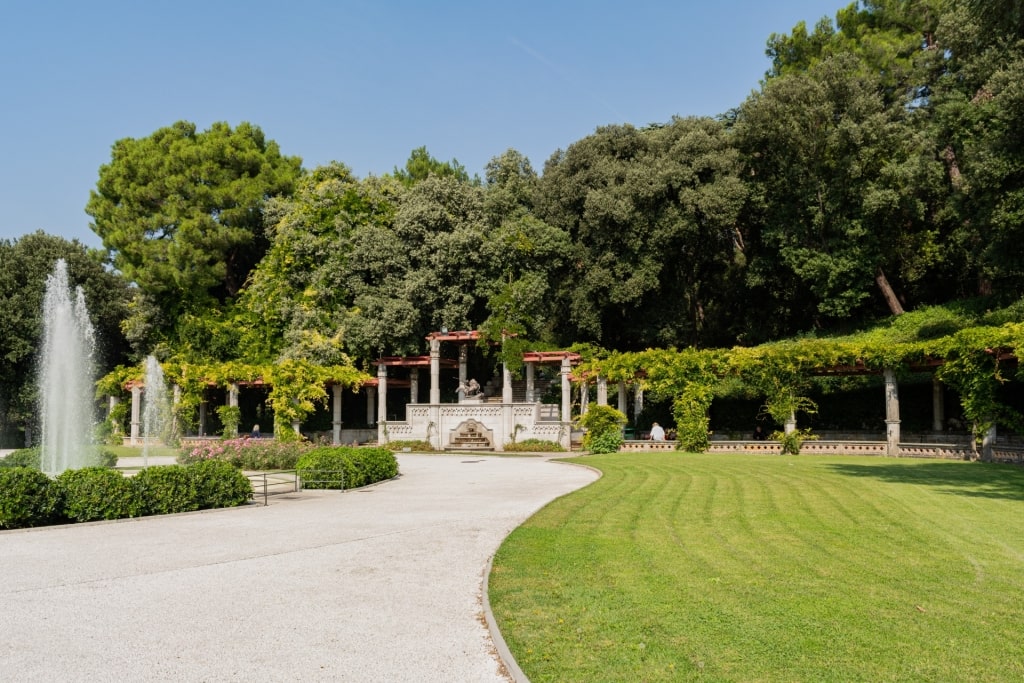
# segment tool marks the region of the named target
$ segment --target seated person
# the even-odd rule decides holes
[[[665,431],[657,422],[653,422],[651,430],[651,441],[665,441]]]

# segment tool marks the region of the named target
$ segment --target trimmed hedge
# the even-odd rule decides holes
[[[188,466],[186,470],[192,478],[198,509],[205,509],[240,506],[246,503],[252,498],[253,492],[251,484],[247,477],[229,462],[218,460],[208,460]]]
[[[302,456],[296,466],[297,472],[303,483],[303,488],[318,489],[349,489],[364,486],[391,478],[398,474],[398,465],[394,455],[388,448],[382,447],[358,448],[342,446],[315,448]]]
[[[56,477],[55,484],[60,490],[64,504],[64,514],[70,521],[81,522],[142,516],[145,506],[138,489],[131,480],[118,471],[99,467],[89,467],[75,470],[67,470]]]
[[[41,446],[35,446],[28,448],[16,450],[0,460],[0,468],[27,467],[39,470],[41,466]],[[116,467],[118,457],[115,453],[107,449],[97,446],[91,446],[92,453],[88,459],[91,466],[111,468]]]
[[[39,470],[26,467],[14,467],[0,470],[0,528],[11,529],[38,526],[52,523],[60,519],[61,502],[59,492],[53,484],[52,480]]]
[[[195,479],[186,467],[178,465],[165,465],[146,468],[137,473],[132,481],[144,506],[143,515],[167,514],[199,510],[199,504]]]
[[[252,499],[252,487],[245,475],[229,463],[222,461],[209,461],[190,466],[171,465],[146,468],[130,479],[117,470],[95,467],[66,471],[53,480],[37,469],[25,467],[0,469],[0,528],[20,528],[67,522],[82,522],[174,513],[242,505]]]
[[[506,443],[503,449],[507,452],[566,452],[565,448],[556,442],[533,438],[516,441],[515,443]]]

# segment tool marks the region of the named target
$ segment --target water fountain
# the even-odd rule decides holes
[[[151,355],[146,357],[145,368],[145,388],[143,408],[143,466],[148,468],[148,453],[151,441],[157,437],[165,439],[165,432],[170,423],[169,418],[170,413],[168,391],[166,385],[162,368],[156,358]]]
[[[47,277],[43,310],[43,342],[41,350],[38,381],[41,424],[41,469],[51,475],[90,464],[94,421],[94,367],[95,333],[89,318],[83,291],[77,286],[73,296],[69,286],[66,261],[59,258],[52,274]]]

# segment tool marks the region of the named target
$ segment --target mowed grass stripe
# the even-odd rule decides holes
[[[605,475],[591,486],[551,504],[510,536],[495,558],[489,595],[502,632],[531,681],[656,681],[660,680],[815,681],[999,681],[1024,679],[1024,654],[1019,635],[1024,624],[1024,473],[1015,468],[978,464],[872,458],[763,457],[678,454],[619,454],[585,459]]]

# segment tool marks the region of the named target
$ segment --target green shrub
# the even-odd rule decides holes
[[[395,477],[398,473],[398,464],[393,453],[386,448],[376,447],[352,449],[352,456],[361,469],[362,481],[355,486],[364,486]]]
[[[617,452],[623,443],[622,426],[626,424],[627,418],[623,413],[609,406],[596,405],[589,408],[587,413],[579,419],[580,426],[587,430],[583,440],[583,448],[593,453],[608,453]]]
[[[199,507],[194,479],[184,466],[176,465],[166,465],[146,468],[136,474],[132,481],[136,488],[143,505],[143,514],[147,515],[176,513],[197,510]]]
[[[240,506],[252,499],[252,485],[242,472],[226,461],[208,460],[188,466],[186,470],[192,479],[198,508],[205,509]]]
[[[771,439],[780,441],[781,449],[781,454],[799,455],[803,442],[807,440],[816,440],[820,437],[812,433],[810,429],[798,429],[788,434],[783,431],[776,431],[771,434]]]
[[[356,488],[394,477],[398,472],[398,466],[394,455],[387,447],[359,448],[343,447],[324,447],[313,449],[302,456],[297,463],[296,468],[305,488],[341,489],[348,488]]]
[[[0,528],[20,528],[44,525],[58,520],[61,506],[59,492],[48,477],[39,470],[26,467],[13,467],[0,470]]]
[[[532,438],[516,442],[506,444],[504,448],[505,452],[565,452],[565,448],[556,442]]]
[[[41,469],[41,446],[34,446],[29,448],[17,450],[0,460],[0,468],[17,467],[28,467],[34,469]],[[106,448],[91,446],[87,459],[89,466],[105,467],[110,468],[116,466],[117,460],[116,454]]]
[[[0,468],[29,468],[37,470],[41,469],[41,448],[37,446],[28,448],[16,450],[0,460]]]
[[[346,489],[346,482],[354,481],[357,475],[356,469],[348,454],[354,449],[350,447],[320,447],[312,450],[301,456],[297,462],[296,467],[297,473],[303,483],[303,488],[318,489]],[[352,489],[353,484],[347,486]]]
[[[64,504],[64,514],[70,520],[79,522],[140,516],[144,508],[136,487],[131,481],[115,470],[97,467],[63,471],[55,480]]]
[[[400,452],[406,449],[417,452],[432,452],[434,449],[429,442],[420,440],[398,440],[389,442],[383,446],[393,452]]]

